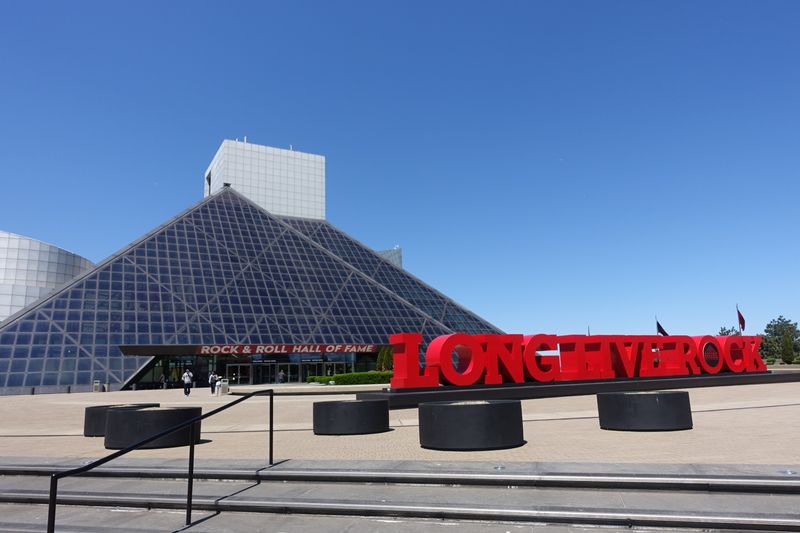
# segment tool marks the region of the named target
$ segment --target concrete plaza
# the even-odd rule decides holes
[[[695,429],[690,431],[647,433],[604,431],[599,428],[594,395],[522,401],[526,445],[515,449],[483,452],[445,452],[419,448],[417,409],[394,410],[390,415],[391,432],[358,436],[314,436],[312,429],[312,406],[315,401],[355,398],[353,394],[340,394],[334,386],[312,389],[302,385],[278,385],[274,389],[281,394],[275,397],[275,458],[335,461],[368,460],[550,462],[578,463],[765,464],[800,465],[800,382],[690,389]],[[205,412],[234,400],[235,396],[213,397],[207,388],[199,388],[186,398],[181,389],[0,397],[0,456],[18,461],[28,457],[31,463],[51,463],[55,458],[70,460],[107,455],[102,438],[87,438],[82,436],[84,408],[91,405],[143,402],[159,402],[164,406],[201,406]],[[198,460],[263,459],[266,455],[268,398],[255,397],[203,422],[203,444],[197,448]],[[185,458],[186,448],[137,451],[127,457],[152,458]],[[303,390],[318,394],[303,395]]]

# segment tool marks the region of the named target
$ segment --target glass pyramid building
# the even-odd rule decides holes
[[[123,356],[120,345],[156,345],[345,343],[386,344],[390,333],[410,331],[422,332],[426,340],[449,332],[500,333],[496,327],[462,307],[323,220],[275,217],[227,186],[115,254],[65,286],[0,323],[0,394],[52,392],[89,390],[95,380],[118,390],[154,359],[148,356]]]

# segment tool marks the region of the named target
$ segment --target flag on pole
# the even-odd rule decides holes
[[[657,334],[659,334],[665,336],[669,336],[669,335],[666,331],[661,325],[656,318],[656,322]]]
[[[738,303],[736,307],[737,310],[738,320],[740,331],[744,331],[745,329],[745,319],[742,314],[739,310],[738,307]]]

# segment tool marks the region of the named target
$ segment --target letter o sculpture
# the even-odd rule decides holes
[[[314,434],[321,435],[352,435],[377,433],[389,431],[389,407],[388,400],[350,400],[346,401],[337,401],[315,402],[313,406],[313,424]]]
[[[107,414],[110,409],[139,409],[153,407],[160,407],[160,403],[142,403],[138,404],[123,404],[111,405],[91,406],[85,408],[84,427],[84,436],[88,437],[105,436],[106,430]]]
[[[122,449],[179,424],[202,415],[202,407],[166,407],[164,408],[150,408],[135,410],[121,410],[113,409],[108,412],[107,425],[104,444],[106,449]],[[185,446],[190,444],[191,426],[182,428],[142,446],[142,449],[165,448],[170,447]],[[194,423],[195,431],[195,445],[200,441],[201,422]]]
[[[419,404],[419,431],[421,447],[435,450],[472,451],[504,449],[518,447],[525,444],[523,432],[521,404],[519,400],[494,400],[487,401],[433,402]]]
[[[608,430],[631,431],[671,431],[692,429],[693,425],[689,395],[687,391],[654,391],[652,392],[621,392],[601,393],[597,394],[597,400],[600,428]]]

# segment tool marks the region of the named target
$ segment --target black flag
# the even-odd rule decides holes
[[[656,319],[656,321],[657,333],[664,336],[669,336],[669,335],[666,331]]]

